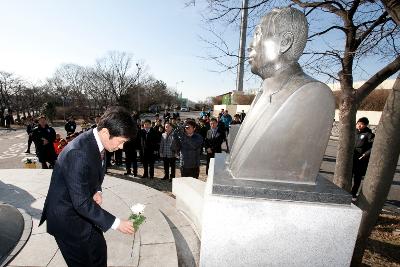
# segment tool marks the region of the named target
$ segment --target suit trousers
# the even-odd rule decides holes
[[[186,168],[182,167],[181,170],[181,177],[192,177],[198,179],[199,175],[200,168],[199,167],[191,168]]]
[[[97,228],[93,226],[92,231],[89,240],[68,240],[59,237],[55,237],[57,243],[64,258],[66,262],[69,267],[107,267],[107,246],[102,232]]]
[[[174,158],[169,158],[165,157],[163,158],[164,166],[164,178],[169,179],[175,178],[175,173],[176,163],[175,165],[176,159]]]
[[[142,158],[142,162],[144,170],[143,175],[143,177],[148,177],[149,175],[151,179],[152,178],[154,177],[154,155],[150,154],[146,155],[145,154]]]
[[[125,159],[126,169],[127,173],[131,173],[131,168],[133,168],[133,173],[136,177],[137,173],[137,168],[138,170],[137,164],[137,160],[136,155],[127,155]]]

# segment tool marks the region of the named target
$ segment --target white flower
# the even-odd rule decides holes
[[[135,214],[140,214],[144,211],[145,207],[145,205],[138,203],[134,205],[131,208],[132,213]]]
[[[38,162],[38,158],[36,157],[26,157],[22,159],[21,162],[24,163],[34,163]]]

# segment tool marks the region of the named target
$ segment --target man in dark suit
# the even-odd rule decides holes
[[[51,182],[44,206],[40,225],[47,219],[47,232],[53,235],[68,266],[80,266],[84,267],[93,266],[107,266],[107,248],[103,233],[111,228],[126,234],[133,234],[134,230],[131,221],[121,220],[100,207],[102,200],[102,191],[101,186],[104,177],[105,169],[104,151],[114,151],[122,148],[124,143],[136,135],[137,129],[129,113],[118,106],[107,110],[101,118],[96,128],[81,134],[65,147],[60,154],[51,177]]]
[[[143,165],[144,171],[142,178],[148,178],[150,174],[150,178],[154,178],[154,170],[155,152],[158,146],[158,137],[154,130],[151,126],[151,120],[144,120],[144,128],[140,132],[141,144],[141,149],[140,153],[141,159]]]
[[[214,118],[213,117],[210,121],[210,130],[207,131],[207,135],[205,141],[205,147],[207,155],[206,175],[208,172],[210,159],[215,157],[215,153],[220,153],[222,152],[221,147],[222,144],[226,138],[225,131],[220,129],[218,126],[218,121]]]

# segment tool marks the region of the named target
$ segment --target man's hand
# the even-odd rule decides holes
[[[135,231],[133,227],[132,222],[127,220],[121,220],[119,225],[117,229],[121,232],[125,234],[133,234]]]
[[[96,192],[93,197],[93,200],[99,205],[103,204],[102,203],[102,193],[100,192]]]
[[[211,148],[207,148],[207,153],[211,154],[212,153],[212,149]]]
[[[47,145],[49,142],[47,139],[43,138],[42,137],[43,143],[43,145]]]

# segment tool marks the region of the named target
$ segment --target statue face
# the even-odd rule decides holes
[[[264,79],[272,76],[276,69],[275,66],[279,63],[280,53],[280,41],[278,37],[274,36],[266,31],[263,32],[261,27],[267,27],[270,25],[264,24],[257,26],[255,30],[253,39],[250,45],[248,50],[249,54],[249,62],[251,66],[251,71],[255,74],[260,76]]]

